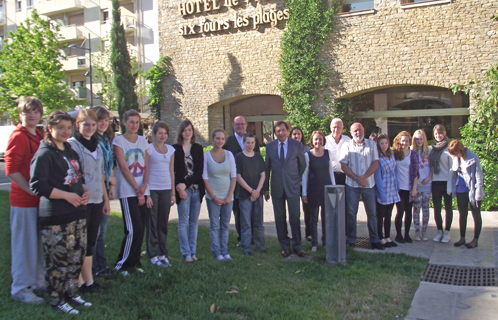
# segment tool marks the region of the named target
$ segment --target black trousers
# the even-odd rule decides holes
[[[143,242],[145,224],[150,211],[145,204],[141,206],[138,205],[138,197],[121,198],[120,201],[124,226],[124,237],[115,267],[116,270],[126,270],[132,268],[140,268],[141,247]]]
[[[444,202],[446,217],[445,221],[446,225],[445,230],[449,231],[450,230],[453,218],[452,201],[452,196],[447,194],[447,181],[432,181],[432,197],[434,208],[434,216],[438,231],[439,230],[443,230],[442,215],[441,216],[442,207],[441,202],[444,197]]]
[[[87,204],[86,208],[87,208],[86,216],[87,236],[87,245],[86,256],[93,256],[94,251],[97,238],[101,221],[103,216],[103,211],[102,213],[104,203],[103,202],[96,204]]]
[[[457,203],[460,217],[459,218],[460,230],[460,234],[461,238],[465,238],[466,232],[468,211],[469,207],[469,193],[457,193]],[[481,200],[476,202],[470,202],[470,208],[474,221],[474,238],[477,239],[479,238],[482,227],[481,206]]]
[[[376,206],[378,235],[380,239],[386,238],[390,238],[391,220],[392,212],[394,205],[395,204],[384,205],[377,203]],[[382,231],[383,227],[384,229],[384,234]]]
[[[395,224],[396,230],[398,235],[401,235],[403,216],[405,216],[405,236],[409,234],[410,226],[411,228],[412,214],[412,210],[413,202],[410,202],[410,191],[404,190],[399,190],[400,202],[396,203],[397,213],[395,219]]]

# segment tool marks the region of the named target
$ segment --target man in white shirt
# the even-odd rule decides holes
[[[351,127],[351,135],[353,139],[342,146],[340,161],[343,171],[346,175],[346,200],[347,222],[347,246],[355,247],[357,224],[357,215],[360,197],[362,197],[367,215],[367,223],[372,249],[384,250],[377,233],[376,199],[374,173],[378,166],[378,154],[377,147],[375,142],[364,138],[364,128],[360,123],[356,122]]]
[[[348,136],[342,135],[342,133],[344,126],[342,120],[338,118],[334,118],[331,122],[330,127],[331,134],[326,137],[326,143],[324,148],[331,151],[332,159],[331,159],[333,166],[334,170],[334,174],[335,180],[337,185],[345,185],[345,181],[346,177],[343,171],[339,162],[339,158],[341,153],[341,149],[343,145],[351,140]]]

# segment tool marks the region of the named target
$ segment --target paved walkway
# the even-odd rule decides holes
[[[477,319],[481,320],[498,318],[498,287],[472,287],[438,284],[421,281],[420,285],[414,296],[408,314],[405,319],[412,320],[420,319],[433,320],[442,320]],[[430,264],[437,265],[498,268],[498,212],[482,212],[483,225],[478,248],[470,249],[463,247],[455,248],[452,243],[459,241],[458,212],[454,211],[453,227],[450,233],[450,243],[446,244],[433,242],[432,239],[437,233],[431,208],[431,213],[428,231],[429,241],[415,241],[411,244],[401,244],[397,247],[384,250],[366,250],[376,254],[392,253],[405,254],[428,259]],[[273,215],[273,208],[270,201],[265,203],[264,213],[265,229],[265,236],[276,238],[276,233]],[[360,209],[358,215],[358,236],[368,236],[367,221],[363,205],[360,204]],[[209,226],[209,219],[205,202],[203,202],[198,223],[203,226]],[[469,213],[467,232],[467,240],[470,241],[473,237],[473,221]],[[115,200],[111,202],[111,210],[120,211],[119,201]],[[177,220],[178,216],[175,205],[171,211],[170,220]],[[311,245],[306,241],[302,249],[309,252]],[[236,232],[232,216],[230,230]],[[9,186],[0,184],[0,189],[9,190]],[[396,234],[393,223],[391,237],[394,238]],[[304,222],[302,222],[302,234],[304,234]],[[413,226],[411,237],[414,238]]]

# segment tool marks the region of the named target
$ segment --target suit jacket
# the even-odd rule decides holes
[[[236,135],[233,135],[228,137],[223,148],[224,149],[232,152],[233,156],[235,157],[238,153],[242,152],[242,150],[235,136]],[[254,151],[260,153],[260,145],[258,140],[256,137],[255,142],[255,146]]]
[[[306,167],[306,163],[304,155],[304,149],[302,143],[292,139],[288,138],[288,145],[286,157],[283,163],[281,161],[278,155],[279,141],[275,140],[267,144],[266,149],[266,173],[265,190],[268,190],[271,171],[271,196],[279,198],[283,197],[284,191],[287,197],[301,196],[301,181],[302,175]]]

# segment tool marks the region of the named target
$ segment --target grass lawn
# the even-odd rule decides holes
[[[182,261],[178,243],[176,223],[171,223],[168,238],[172,267],[165,269],[152,268],[147,258],[143,256],[144,274],[131,274],[127,277],[117,275],[111,279],[98,281],[104,289],[101,293],[83,297],[94,304],[90,309],[79,307],[80,313],[77,317],[83,319],[392,319],[404,318],[428,261],[403,255],[365,253],[348,250],[346,266],[331,266],[326,263],[324,250],[312,254],[312,261],[283,261],[280,255],[280,247],[276,239],[267,238],[267,254],[256,254],[251,257],[242,256],[239,248],[235,248],[236,234],[230,234],[229,252],[235,260],[226,262],[218,262],[211,255],[208,228],[199,228],[197,256],[203,260],[189,264]],[[2,289],[0,293],[0,319],[59,319],[72,317],[52,310],[47,302],[41,305],[27,305],[10,299],[10,241],[8,192],[0,192],[0,241],[4,244],[0,249],[0,284]],[[115,262],[123,235],[122,220],[119,213],[113,212],[109,222],[107,234],[107,255],[110,265]],[[230,286],[238,286],[240,294],[228,294]]]

